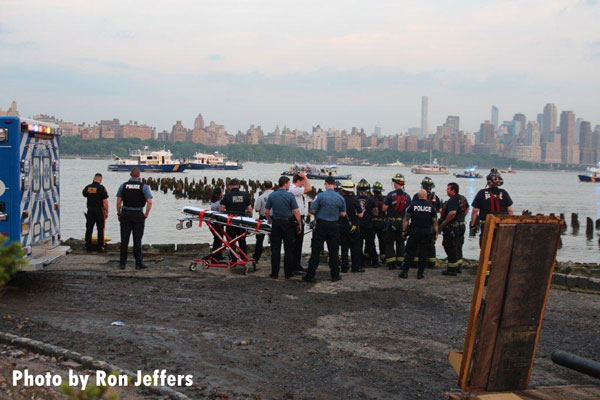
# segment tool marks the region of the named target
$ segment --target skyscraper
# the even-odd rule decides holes
[[[204,121],[201,112],[195,120],[194,125],[194,129],[204,129]]]
[[[376,125],[374,129],[373,135],[377,137],[381,137],[382,133],[381,127],[380,125]]]
[[[499,110],[497,106],[493,105],[492,104],[491,113],[491,122],[494,127],[494,129],[497,129],[498,128],[499,118]]]
[[[580,124],[579,140],[580,156],[580,160],[579,160],[581,164],[593,164],[594,160],[593,138],[591,129],[591,125],[589,121],[582,121]]]
[[[514,132],[512,133],[516,136],[522,136],[525,134],[526,122],[526,117],[523,113],[518,113],[513,116],[514,128]]]
[[[543,113],[543,120],[541,133],[542,135],[542,141],[546,142],[549,141],[553,141],[554,137],[553,133],[556,131],[556,107],[553,103],[549,103],[545,105]]]
[[[454,135],[455,135],[459,132],[460,128],[460,117],[458,116],[447,116],[447,119],[445,125],[451,127],[452,133]]]
[[[427,136],[429,132],[428,129],[428,96],[422,96],[421,120],[421,133],[423,137]]]
[[[560,126],[561,148],[561,163],[572,163],[576,162],[573,152],[575,144],[575,115],[573,111],[562,111],[560,117]]]

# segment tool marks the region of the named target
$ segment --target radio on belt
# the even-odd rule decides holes
[[[20,241],[30,262],[26,269],[38,269],[71,250],[68,246],[61,246],[60,223],[60,180],[59,143],[61,131],[57,125],[18,117],[0,117],[0,235],[8,236],[9,242]]]

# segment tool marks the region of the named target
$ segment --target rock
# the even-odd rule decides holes
[[[580,276],[577,279],[577,284],[576,284],[578,289],[583,289],[583,290],[587,289],[588,285],[588,282],[589,278]]]
[[[598,278],[589,278],[588,283],[587,289],[591,291],[599,292],[600,294],[600,279]]]
[[[61,362],[61,365],[70,369],[79,369],[83,366],[82,365],[74,361],[70,360],[66,361]]]
[[[566,286],[570,289],[572,289],[577,287],[577,284],[578,276],[568,274],[570,275],[566,275],[565,280],[566,278]]]
[[[554,273],[552,277],[552,284],[555,285],[566,286],[566,276],[567,275]]]

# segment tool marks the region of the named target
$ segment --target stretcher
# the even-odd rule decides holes
[[[270,234],[271,230],[271,224],[264,220],[207,210],[195,207],[187,206],[182,210],[186,217],[180,218],[176,226],[177,230],[187,229],[191,228],[197,220],[198,227],[207,226],[211,233],[221,241],[222,245],[218,248],[213,250],[207,255],[201,258],[196,258],[190,263],[189,270],[196,271],[198,266],[229,269],[243,267],[244,269],[244,275],[248,273],[250,263],[255,271],[256,269],[256,264],[255,260],[249,257],[240,247],[238,243],[247,237],[256,234]],[[233,237],[226,232],[226,227],[232,227],[239,228],[241,233]],[[230,259],[224,260],[222,257],[225,250],[229,250]]]

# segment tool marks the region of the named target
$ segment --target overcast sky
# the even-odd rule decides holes
[[[492,103],[500,108],[500,120],[510,120],[515,112],[523,112],[532,120],[548,101],[556,104],[559,111],[567,109],[597,125],[600,119],[600,0],[547,0],[505,1],[467,0],[408,1],[396,0],[305,0],[301,1],[269,0],[167,1],[89,0],[0,0],[0,108],[6,109],[14,98],[23,116],[39,113],[53,114],[65,120],[90,123],[115,117],[124,122],[132,120],[169,130],[177,119],[190,128],[198,113],[225,126],[231,134],[260,123],[265,131],[272,131],[277,124],[309,130],[314,125],[339,128],[362,127],[369,133],[378,122],[386,134],[402,132],[420,124],[421,95],[429,95],[429,124],[432,129],[444,122],[446,115],[461,115],[461,129],[476,130],[484,119],[489,119]]]

